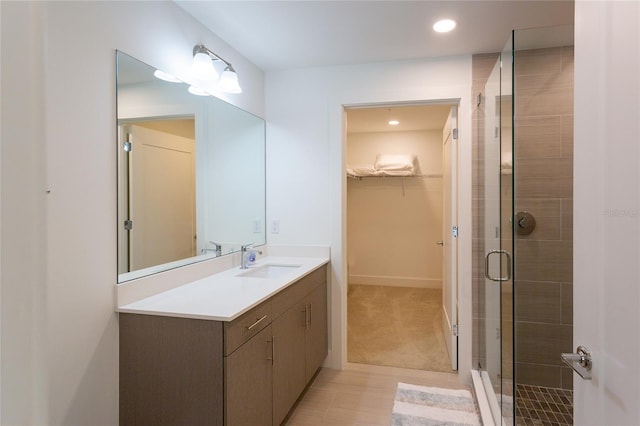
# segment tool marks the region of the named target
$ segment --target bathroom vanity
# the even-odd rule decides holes
[[[305,258],[267,258],[248,270],[234,269],[119,307],[120,335],[120,424],[187,425],[280,425],[326,357],[328,349],[327,322],[327,259]]]

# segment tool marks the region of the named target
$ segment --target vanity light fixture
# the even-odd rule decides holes
[[[172,75],[167,73],[160,70],[156,70],[154,73],[154,76],[159,79],[170,82],[176,82],[174,83],[182,82],[181,80],[177,78]]]
[[[435,31],[440,33],[444,33],[452,31],[456,26],[457,25],[455,21],[451,19],[443,19],[438,21],[433,25],[434,32]]]
[[[239,85],[237,75],[232,65],[227,61],[203,45],[200,44],[193,47],[193,52],[192,73],[194,78],[199,82],[206,86],[213,84],[215,89],[219,90],[226,93],[241,93],[242,91]],[[220,61],[225,64],[225,68],[220,77],[214,67],[214,61]],[[193,93],[190,87],[189,91]]]
[[[387,124],[394,126],[399,125],[399,121],[397,120],[391,120],[387,122],[389,123]]]
[[[188,87],[188,92],[194,95],[201,96],[209,96],[210,94],[202,88],[192,85]]]

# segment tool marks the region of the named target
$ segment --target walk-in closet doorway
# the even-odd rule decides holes
[[[347,218],[347,362],[446,372],[457,369],[456,254],[455,228],[456,224],[457,128],[456,105],[443,103],[405,104],[346,108]]]

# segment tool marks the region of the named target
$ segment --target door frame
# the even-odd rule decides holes
[[[446,198],[444,194],[444,173],[446,169],[444,165],[445,150],[454,146],[455,156],[450,156],[452,161],[456,163],[451,167],[452,175],[450,179],[453,191],[457,194],[458,162],[457,150],[458,140],[457,134],[459,102],[448,102],[437,100],[436,101],[410,102],[375,104],[344,105],[345,118],[347,109],[368,109],[406,107],[413,107],[443,105],[449,106],[451,109],[446,121],[440,130],[443,131],[441,144],[442,148],[443,194],[442,200],[443,208],[441,243],[445,242],[442,248],[442,294],[441,303],[442,311],[440,317],[442,329],[445,334],[445,345],[452,367],[452,371],[458,371],[458,352],[457,334],[453,333],[454,328],[458,326],[457,303],[457,238],[452,236],[451,230],[447,231],[445,227],[447,223],[446,214]],[[451,282],[451,295],[456,297],[453,307],[446,307],[445,292],[445,268],[447,264],[445,260],[447,255],[453,257],[451,265],[456,265],[450,274]],[[457,226],[457,197],[451,197],[451,206],[454,210],[453,214],[449,210],[450,216],[449,221],[451,226]],[[348,225],[345,225],[345,239],[348,245]],[[449,138],[445,140],[444,131],[450,127]],[[345,200],[345,211],[348,211],[348,201]],[[348,272],[345,284],[348,291]],[[345,150],[348,142],[345,136]],[[445,146],[448,139],[449,145]],[[448,338],[447,333],[451,333]],[[345,303],[349,304],[347,299]]]
[[[457,201],[459,213],[458,226],[459,231],[458,244],[458,323],[459,327],[458,342],[458,375],[462,383],[471,384],[472,313],[471,277],[472,273],[471,236],[472,223],[471,210],[471,185],[472,181],[471,164],[472,153],[471,142],[471,80],[470,75],[465,84],[437,87],[415,88],[391,94],[387,91],[370,90],[365,92],[353,93],[346,91],[329,99],[329,144],[330,172],[328,177],[330,186],[330,222],[331,228],[330,241],[331,245],[330,296],[330,352],[324,366],[336,369],[343,369],[347,366],[346,327],[347,290],[346,227],[346,117],[344,109],[349,106],[436,102],[458,104],[458,142],[459,146],[458,169],[458,194]]]

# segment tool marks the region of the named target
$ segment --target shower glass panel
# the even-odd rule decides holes
[[[483,307],[484,317],[481,322],[478,338],[480,342],[479,369],[493,417],[498,423],[514,424],[513,381],[513,294],[512,275],[513,232],[512,227],[513,199],[512,94],[512,41],[510,40],[501,53],[485,85],[483,98],[484,110],[483,158],[484,172],[483,239],[485,259],[485,278],[480,287],[480,303]]]
[[[478,171],[475,175],[476,185],[477,245],[474,249],[478,261],[483,254],[484,277],[475,279],[477,301],[477,347],[474,353],[483,388],[495,424],[572,424],[573,372],[561,363],[560,352],[572,352],[572,306],[573,122],[573,28],[569,26],[515,30],[494,65],[484,86],[477,110],[477,147]]]

